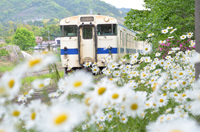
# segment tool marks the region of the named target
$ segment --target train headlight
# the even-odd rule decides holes
[[[71,22],[70,21],[70,18],[66,18],[65,21],[67,23]]]
[[[109,20],[109,17],[105,17],[104,20],[106,22],[110,21]]]

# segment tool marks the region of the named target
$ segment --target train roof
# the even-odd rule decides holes
[[[121,26],[126,29],[134,33],[138,34],[138,33],[132,30],[127,28],[125,25],[118,23],[119,26]]]
[[[120,21],[113,17],[108,16],[104,15],[100,15],[88,14],[83,14],[85,15],[80,15],[68,17],[63,19],[60,21],[60,25],[66,25],[65,19],[66,20],[68,18],[70,18],[73,22],[73,20],[77,20],[77,22],[79,18],[84,17],[93,17],[98,20],[104,20],[105,17],[109,17],[110,21],[106,23],[115,23],[124,28],[136,34],[138,34],[138,33],[132,30],[127,28],[127,27],[122,24],[124,23]]]

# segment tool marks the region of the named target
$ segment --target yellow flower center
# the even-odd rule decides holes
[[[80,81],[76,81],[74,84],[75,89],[76,88],[81,86],[82,84],[82,82]]]
[[[182,97],[185,97],[186,95],[187,94],[182,94]]]
[[[15,83],[15,81],[13,79],[9,81],[8,84],[9,88],[11,88],[12,89]]]
[[[179,75],[183,75],[182,71],[181,73],[180,71]]]
[[[89,102],[90,98],[88,98],[85,100],[85,104],[89,106],[90,105]]]
[[[106,88],[104,87],[100,87],[98,90],[98,94],[101,95],[106,91]]]
[[[0,132],[6,132],[4,130],[0,130]]]
[[[22,95],[27,95],[29,93],[27,92],[26,92]]]
[[[13,111],[12,115],[17,117],[18,116],[20,115],[20,111],[16,110],[17,111]]]
[[[160,99],[161,104],[164,100],[162,99]]]
[[[112,78],[108,79],[111,81],[114,79]]]
[[[135,103],[131,105],[131,109],[133,110],[137,110],[138,106],[139,105]]]
[[[123,122],[125,119],[126,118],[122,118]]]
[[[44,86],[44,84],[40,84],[39,87],[39,88],[43,88]]]
[[[59,125],[63,123],[68,119],[68,115],[66,114],[60,114],[59,116],[55,118],[54,123],[57,125]]]
[[[187,83],[185,82],[181,83],[184,85]]]
[[[112,115],[109,115],[109,118],[112,118]]]
[[[36,65],[41,62],[41,59],[32,59],[34,60],[30,60],[29,63],[29,67],[32,67]]]
[[[97,69],[94,69],[94,71],[97,71]]]
[[[179,95],[175,93],[174,96],[178,96]]]
[[[117,99],[119,95],[116,93],[112,95],[113,100],[114,99]]]
[[[31,115],[31,119],[34,120],[35,120],[36,114],[34,111]]]

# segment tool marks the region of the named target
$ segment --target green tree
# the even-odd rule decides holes
[[[158,47],[158,41],[164,39],[164,35],[160,33],[162,29],[166,29],[168,27],[172,27],[177,28],[177,31],[171,36],[175,35],[180,36],[188,32],[194,32],[194,16],[195,0],[182,0],[184,1],[178,0],[144,0],[145,4],[144,6],[148,9],[146,10],[137,10],[133,9],[129,12],[126,15],[124,24],[129,28],[135,31],[139,31],[140,33],[141,34],[137,34],[138,38],[141,42],[146,40],[151,43],[154,49]],[[155,38],[151,39],[150,39],[146,36],[151,33],[154,33]]]
[[[14,41],[12,42],[19,46],[21,50],[26,50],[31,48],[36,45],[35,37],[33,33],[34,32],[29,31],[25,28],[21,27],[23,28],[19,28],[17,29],[15,34],[12,39]]]

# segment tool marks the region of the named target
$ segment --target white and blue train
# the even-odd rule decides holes
[[[112,54],[113,60],[119,60],[123,56],[128,53],[141,53],[144,46],[144,42],[138,42],[134,40],[135,36],[137,33],[127,28],[118,22],[115,18],[107,16],[99,15],[94,15],[88,14],[90,15],[82,15],[70,17],[61,20],[60,23],[61,35],[60,42],[61,56],[62,66],[66,69],[69,67],[75,67],[73,68],[83,67],[83,64],[87,62],[98,62],[98,67],[103,67],[106,65],[101,61],[107,54]],[[111,48],[110,50],[106,49],[109,45]]]

